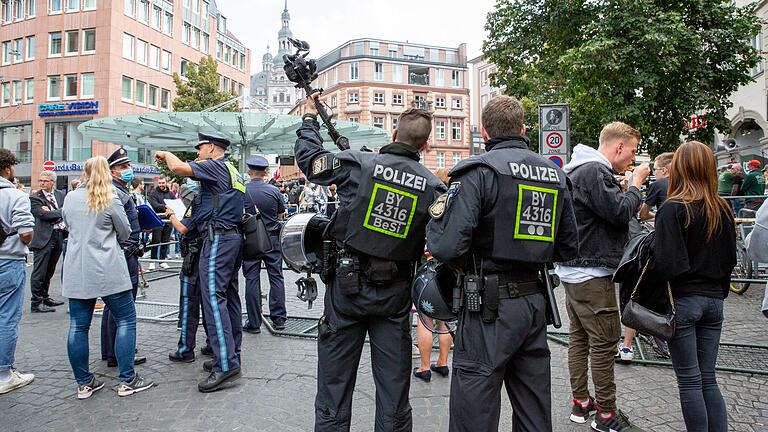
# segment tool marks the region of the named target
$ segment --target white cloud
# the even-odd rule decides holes
[[[288,0],[288,7],[291,17],[290,27],[295,37],[309,42],[312,48],[311,57],[317,58],[350,39],[366,37],[452,47],[456,47],[463,42],[467,43],[469,59],[479,55],[486,33],[484,29],[487,14],[494,6],[494,0],[429,0],[425,1],[409,0]],[[277,35],[281,25],[280,18],[284,5],[284,0],[255,0],[249,1],[217,0],[218,6],[227,18],[228,27],[251,51],[252,59],[251,72],[261,71],[261,59],[268,43],[273,56],[277,50]]]

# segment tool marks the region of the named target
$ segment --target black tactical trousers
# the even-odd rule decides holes
[[[324,314],[328,327],[318,342],[318,387],[315,405],[315,432],[349,431],[351,424],[351,406],[359,362],[367,333],[370,339],[372,370],[376,387],[375,431],[412,431],[411,407],[408,400],[411,367],[410,298],[409,281],[401,281],[383,285],[371,285],[363,281],[359,293],[351,295],[341,294],[335,280],[326,289]]]
[[[546,338],[545,300],[543,295],[535,294],[519,298],[499,300],[498,319],[493,323],[482,323],[481,314],[462,310],[454,344],[453,372],[450,394],[450,412],[449,431],[454,432],[496,432],[499,426],[502,383],[506,389],[513,408],[513,431],[551,431],[550,368],[550,353]]]

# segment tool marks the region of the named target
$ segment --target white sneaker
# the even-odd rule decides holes
[[[160,264],[160,267],[164,269],[168,269],[170,266],[166,263],[164,262]]]
[[[156,264],[154,263],[150,263],[148,269],[148,270],[152,271],[156,269]]]
[[[621,361],[625,362],[629,362],[633,361],[634,357],[634,352],[632,346],[628,346],[630,347],[624,346],[623,342],[619,344],[619,348],[618,351]]]
[[[11,372],[11,379],[8,381],[0,381],[0,394],[4,394],[27,385],[33,381],[35,377],[33,374],[24,374],[20,373],[14,369]]]

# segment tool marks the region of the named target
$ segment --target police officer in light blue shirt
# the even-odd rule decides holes
[[[170,152],[160,151],[156,153],[156,161],[167,163],[168,168],[176,174],[197,179],[200,183],[200,190],[193,203],[197,212],[196,221],[204,237],[199,263],[200,288],[203,294],[203,307],[214,359],[204,363],[204,369],[211,374],[198,384],[199,391],[207,393],[221,389],[223,385],[240,377],[240,348],[242,337],[241,306],[238,290],[238,275],[241,263],[241,249],[243,238],[240,228],[243,216],[245,187],[240,180],[238,170],[226,159],[225,152],[231,143],[225,138],[209,134],[199,133],[197,146],[198,154],[195,162],[183,162]]]
[[[260,333],[261,317],[261,292],[260,275],[262,260],[267,270],[270,285],[269,302],[269,315],[275,329],[282,331],[285,327],[286,316],[284,280],[282,270],[282,258],[279,237],[280,226],[278,219],[285,215],[286,210],[282,195],[276,186],[264,182],[269,164],[266,158],[260,156],[256,156],[247,160],[248,174],[252,179],[246,186],[245,211],[250,214],[255,214],[257,208],[270,235],[273,247],[272,251],[266,254],[263,260],[243,259],[243,273],[246,280],[246,288],[245,295],[247,318],[243,330],[250,333]]]

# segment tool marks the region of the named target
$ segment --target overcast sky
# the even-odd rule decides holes
[[[452,47],[456,47],[463,42],[467,42],[468,60],[479,55],[486,34],[484,28],[487,13],[494,7],[494,0],[303,0],[288,0],[288,8],[291,15],[290,27],[294,36],[311,43],[311,57],[317,58],[350,39],[367,37]],[[284,0],[217,0],[217,4],[227,19],[228,28],[251,50],[252,57],[251,72],[261,71],[261,59],[268,43],[273,56],[277,50],[277,34],[281,26],[280,17],[284,7]]]

